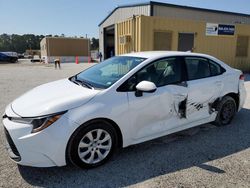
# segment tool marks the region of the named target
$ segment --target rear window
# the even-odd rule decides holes
[[[187,70],[188,76],[188,80],[193,80],[198,79],[205,78],[210,76],[210,70],[208,61],[206,59],[193,57],[189,57],[185,58],[185,59]]]
[[[185,60],[186,66],[187,68],[188,80],[193,80],[205,78],[214,76],[221,75],[224,71],[225,73],[225,69],[224,69],[218,64],[211,60],[205,59],[206,58],[194,57],[186,57]]]
[[[216,76],[222,74],[222,70],[221,66],[214,62],[210,60],[209,63],[210,61],[210,66],[211,76]]]

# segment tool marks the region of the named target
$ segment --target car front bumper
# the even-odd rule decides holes
[[[10,120],[6,116],[3,120],[4,130],[6,137],[6,148],[8,152],[11,159],[17,163],[21,165],[37,167],[41,167],[62,166],[66,165],[66,150],[68,141],[75,128],[77,125],[66,117],[62,115],[62,117],[49,127],[37,133],[32,133],[32,125],[28,124],[17,123]]]

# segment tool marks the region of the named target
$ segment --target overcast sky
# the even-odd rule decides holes
[[[91,37],[98,37],[98,25],[116,6],[125,4],[147,2],[144,0],[0,0],[0,34],[4,33],[13,34],[24,34],[29,33],[46,35],[47,34],[59,35],[64,34],[67,36],[84,36],[87,34]],[[250,14],[250,0],[157,0],[160,2],[164,2],[174,4],[198,7],[204,8],[221,10],[242,13]]]

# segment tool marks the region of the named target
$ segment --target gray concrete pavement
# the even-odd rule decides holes
[[[127,186],[136,187],[250,187],[250,96],[248,96],[247,101],[242,111],[238,113],[230,126],[220,128],[207,124],[191,130],[191,136],[180,134],[171,135],[162,138],[138,145],[123,149],[113,157],[111,161],[104,165],[95,169],[89,170],[81,170],[73,166],[46,168],[37,168],[18,166],[9,159],[7,153],[4,148],[4,136],[2,126],[0,126],[0,187],[31,187],[35,186],[42,187],[123,187]],[[26,64],[0,64],[0,114],[2,114],[6,105],[14,99],[26,91],[40,84],[70,76],[89,66],[89,64],[62,64],[62,70],[55,70],[52,65]],[[246,83],[248,93],[250,93],[250,77],[248,75]]]

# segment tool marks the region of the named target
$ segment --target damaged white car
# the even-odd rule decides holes
[[[244,87],[244,76],[241,71],[234,69],[217,59],[208,55],[184,52],[140,52],[114,57],[92,67],[72,77],[39,86],[19,97],[8,106],[3,117],[3,122],[7,140],[7,147],[11,158],[19,164],[39,167],[62,166],[70,162],[82,168],[91,168],[102,164],[108,160],[117,148],[126,147],[206,123],[212,122],[219,126],[229,125],[234,116],[243,106],[246,96],[246,91]]]

